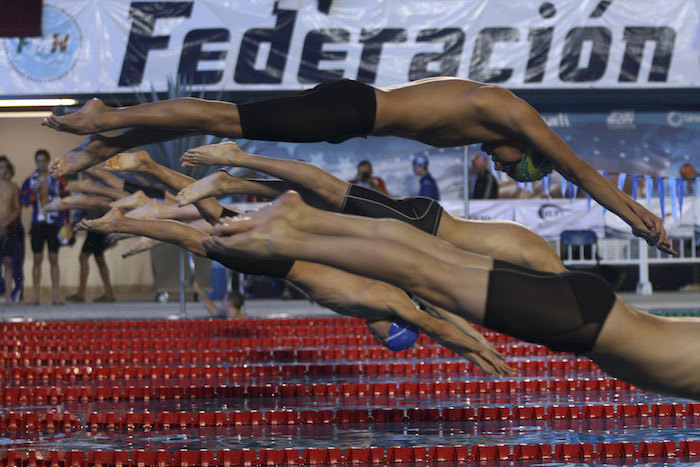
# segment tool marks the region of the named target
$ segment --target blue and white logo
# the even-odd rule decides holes
[[[76,21],[64,11],[52,6],[45,6],[43,10],[42,27],[42,38],[11,38],[5,41],[6,54],[12,67],[22,76],[35,81],[49,81],[59,79],[69,72],[74,65],[81,45],[82,37],[80,30]]]

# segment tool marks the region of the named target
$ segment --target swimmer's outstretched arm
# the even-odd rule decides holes
[[[478,107],[482,123],[504,126],[512,133],[528,142],[534,149],[553,163],[558,171],[566,178],[581,187],[603,206],[616,214],[632,227],[634,234],[643,238],[652,245],[667,253],[676,254],[670,244],[661,219],[632,200],[584,160],[577,156],[567,144],[549,128],[537,111],[525,101],[515,97],[509,91],[491,88],[483,88],[474,96],[475,102],[482,101]]]
[[[403,307],[396,311],[398,316],[419,328],[435,342],[476,364],[485,372],[496,375],[516,375],[515,370],[506,364],[502,355],[496,351],[486,339],[472,327],[468,325],[469,333],[449,321],[434,317],[417,307]]]

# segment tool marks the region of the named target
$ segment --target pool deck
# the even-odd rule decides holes
[[[47,320],[109,320],[132,319],[181,319],[182,315],[181,304],[177,302],[160,303],[153,301],[120,301],[113,303],[98,303],[68,304],[61,306],[54,306],[47,304],[36,306],[21,304],[0,305],[0,321]],[[246,301],[246,311],[250,317],[255,318],[326,316],[334,316],[333,312],[304,300],[252,299]],[[659,292],[648,296],[632,294],[619,294],[623,299],[632,305],[644,310],[700,309],[700,293]],[[210,317],[203,304],[189,301],[186,305],[186,319],[202,319]]]

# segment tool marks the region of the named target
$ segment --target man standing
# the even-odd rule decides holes
[[[419,155],[413,158],[413,171],[416,176],[420,177],[420,189],[418,195],[430,198],[439,201],[440,197],[439,190],[436,182],[429,172],[428,167],[429,161],[427,157],[423,155]]]
[[[21,210],[19,202],[19,192],[18,187],[14,183],[10,181],[11,175],[11,164],[8,158],[4,154],[0,158],[0,256],[4,270],[4,281],[5,289],[4,298],[6,303],[12,302],[12,285],[14,276],[13,269],[13,260],[14,248],[16,243],[17,223]]]
[[[49,153],[44,149],[38,149],[35,154],[37,169],[24,183],[20,195],[21,205],[33,207],[30,235],[32,250],[34,254],[33,275],[33,282],[34,294],[32,304],[37,306],[40,302],[41,272],[44,244],[48,245],[52,284],[52,304],[57,305],[62,305],[63,301],[59,294],[60,280],[60,273],[58,263],[59,229],[68,219],[68,211],[52,212],[45,212],[43,208],[55,198],[67,196],[65,189],[66,181],[63,177],[55,178],[50,176],[48,170],[50,159]]]

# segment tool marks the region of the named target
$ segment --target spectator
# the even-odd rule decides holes
[[[435,180],[429,172],[428,167],[429,161],[427,157],[423,155],[419,155],[413,158],[413,171],[416,176],[420,177],[420,187],[418,195],[430,198],[439,201],[440,199],[439,189]]]
[[[23,282],[24,278],[23,269],[25,253],[25,233],[20,214],[14,224],[15,228],[14,236],[15,238],[15,244],[13,250],[12,263],[12,267],[14,275],[14,288],[12,292],[12,298],[14,302],[21,302],[23,299]],[[9,171],[4,173],[3,178],[17,186],[12,180],[16,172],[13,164],[8,159],[9,167]],[[6,282],[4,286],[9,286]],[[19,194],[19,187],[17,189]]]
[[[4,269],[3,273],[4,297],[6,303],[12,302],[13,261],[14,248],[16,244],[16,223],[21,211],[19,200],[19,189],[11,180],[11,164],[8,158],[4,154],[0,158],[0,260]]]
[[[493,174],[487,169],[485,159],[480,153],[472,161],[472,165],[471,170],[476,176],[471,193],[471,199],[494,199],[498,198],[498,182]]]
[[[386,185],[383,179],[379,177],[373,176],[373,168],[371,162],[364,160],[358,163],[357,168],[357,173],[355,179],[348,181],[350,183],[377,191],[384,194],[388,194],[387,192]]]
[[[243,310],[244,298],[242,294],[235,290],[227,292],[221,304],[218,306],[210,299],[206,295],[201,289],[197,282],[193,280],[193,286],[200,299],[201,299],[207,310],[213,318],[224,319],[244,319],[248,317]]]
[[[98,232],[88,231],[79,256],[80,272],[78,290],[65,299],[70,302],[81,303],[85,302],[86,286],[89,273],[89,256],[93,255],[99,271],[104,287],[104,294],[95,299],[94,302],[99,303],[108,303],[116,301],[111,282],[109,269],[104,256],[104,252],[111,246],[108,235]],[[79,210],[80,219],[94,219],[102,216],[108,211],[104,210]]]
[[[693,165],[689,163],[684,163],[680,168],[679,172],[680,176],[684,179],[684,194],[691,196],[695,196],[695,184],[697,177],[697,172]]]
[[[50,159],[49,153],[44,149],[38,149],[35,154],[35,161],[38,169],[23,183],[20,198],[22,205],[33,207],[30,235],[32,251],[34,255],[33,274],[33,285],[34,295],[31,304],[36,305],[40,304],[41,276],[41,266],[43,259],[44,244],[48,245],[52,284],[52,304],[57,305],[62,305],[63,301],[59,294],[60,282],[60,274],[58,262],[58,250],[60,245],[59,232],[62,225],[68,221],[68,211],[52,212],[45,212],[43,208],[55,198],[66,196],[65,186],[67,182],[64,178],[54,178],[49,175],[48,170]]]

